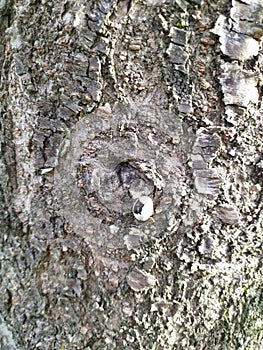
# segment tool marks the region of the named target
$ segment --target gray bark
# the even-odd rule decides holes
[[[64,1],[4,0],[0,2],[1,72],[1,267],[0,306],[1,310],[0,339],[1,349],[121,349],[125,350],[236,349],[263,349],[262,254],[262,69],[263,6],[261,0],[202,0],[132,0]],[[142,195],[152,197],[155,213],[146,221],[137,221],[132,213],[133,203]]]

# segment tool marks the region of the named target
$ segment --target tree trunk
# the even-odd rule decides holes
[[[262,255],[262,84],[263,56],[262,52],[263,12],[262,0],[130,0],[66,1],[4,0],[0,2],[1,70],[1,304],[1,349],[100,349],[142,350],[239,349],[254,350],[263,348]],[[146,195],[145,207],[133,204]],[[152,199],[155,213],[146,210]]]

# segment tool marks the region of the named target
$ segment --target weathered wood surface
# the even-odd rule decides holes
[[[41,1],[5,0],[0,3],[1,131],[1,300],[0,349],[119,349],[123,350],[238,349],[255,350],[263,348],[262,209],[262,130],[263,10],[262,1],[158,0]],[[156,212],[147,222],[137,222],[132,213],[133,202],[141,195],[151,196]]]

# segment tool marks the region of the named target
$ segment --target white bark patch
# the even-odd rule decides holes
[[[217,215],[222,222],[226,224],[231,224],[229,225],[237,224],[239,221],[239,215],[236,209],[232,206],[228,204],[224,204],[217,208]]]
[[[230,63],[226,62],[221,65],[222,73],[220,80],[222,85],[222,90],[224,94],[224,101],[226,105],[235,104],[241,106],[247,107],[250,102],[257,103],[259,99],[259,95],[257,87],[257,73],[250,71],[245,71],[240,69],[239,63]]]
[[[82,4],[78,10],[75,15],[75,17],[73,25],[75,27],[83,27],[86,23],[86,19],[85,6]]]
[[[220,46],[222,53],[228,56],[233,59],[236,59],[242,61],[247,60],[254,57],[258,55],[259,47],[259,42],[253,38],[245,34],[241,33],[233,32],[228,24],[225,16],[220,15],[214,27],[211,32],[219,36]]]
[[[133,290],[137,292],[139,292],[147,290],[155,286],[156,282],[156,278],[152,275],[143,271],[138,269],[134,269],[129,275],[127,279],[128,284],[131,288]]]
[[[208,169],[206,170],[197,170],[194,172],[195,180],[195,186],[198,193],[212,196],[213,198],[217,196],[219,191],[219,188],[222,182],[215,169]]]
[[[262,14],[263,16],[263,4],[262,0],[246,1],[242,1],[232,0],[232,7],[230,11],[231,23],[232,27],[235,32],[243,33],[252,37],[256,39],[260,39],[263,35]]]
[[[242,61],[247,60],[254,57],[258,55],[259,45],[258,41],[254,39],[243,34],[236,33],[230,32],[222,32],[221,37],[220,35],[221,50],[223,53],[233,59],[237,59]]]

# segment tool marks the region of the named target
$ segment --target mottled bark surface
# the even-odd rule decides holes
[[[86,349],[155,350],[194,349],[263,349],[262,221],[262,83],[263,55],[262,51],[263,9],[261,0],[203,0],[134,0],[64,1],[4,0],[0,2],[1,128],[1,234],[0,339],[1,349]],[[132,215],[133,202],[141,195],[152,197],[154,204],[154,214],[148,221],[139,222]]]

